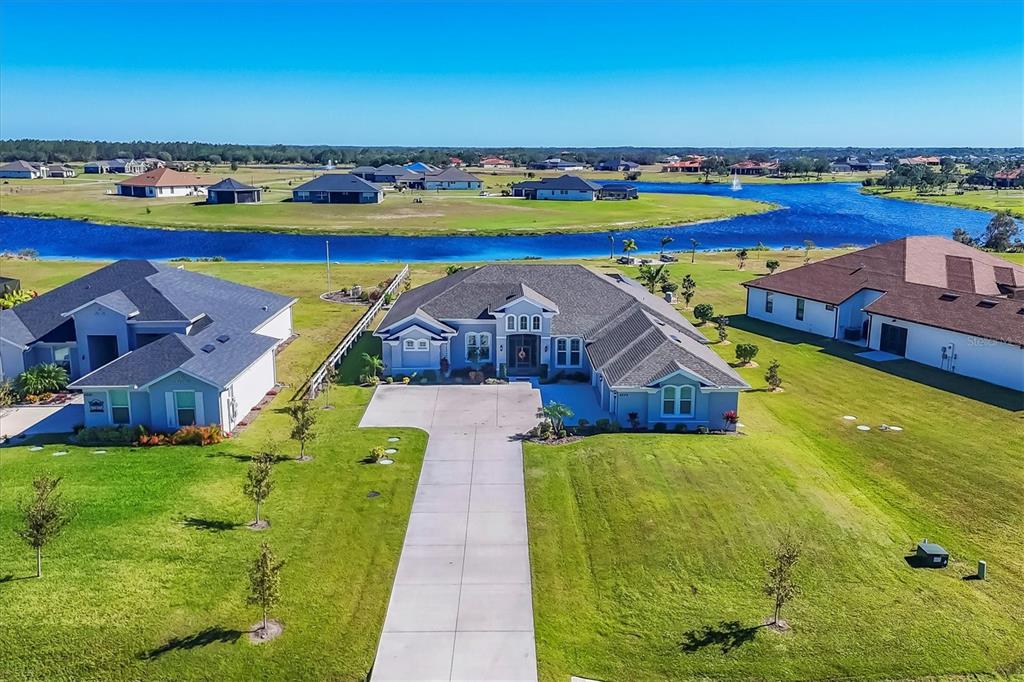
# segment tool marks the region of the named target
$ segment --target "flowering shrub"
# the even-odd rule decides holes
[[[170,434],[154,433],[148,433],[140,427],[140,433],[137,440],[138,445],[147,447],[165,445],[186,445],[203,446],[221,443],[227,437],[218,425],[208,426],[185,426]]]
[[[739,416],[735,410],[730,410],[723,413],[723,419],[729,424],[734,425],[738,423]]]

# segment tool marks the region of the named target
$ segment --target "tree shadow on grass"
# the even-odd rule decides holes
[[[212,626],[186,636],[172,638],[162,645],[149,651],[139,653],[139,658],[146,660],[153,660],[167,653],[177,650],[189,650],[217,643],[231,644],[238,640],[244,633],[236,629],[226,629],[219,626]]]
[[[12,574],[6,574],[0,578],[0,584],[6,583],[33,578],[36,578],[37,576],[33,574],[21,576],[15,576]]]
[[[726,654],[746,644],[754,639],[757,633],[763,626],[751,626],[745,627],[738,621],[723,621],[715,626],[707,625],[699,629],[691,630],[683,634],[683,638],[679,644],[680,649],[687,653],[695,653],[708,647],[717,647]]]
[[[186,517],[182,520],[182,524],[187,527],[217,533],[234,530],[244,525],[236,522],[212,519],[206,519],[194,517]]]

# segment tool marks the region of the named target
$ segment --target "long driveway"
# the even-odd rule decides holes
[[[502,681],[537,680],[537,673],[521,444],[512,437],[536,425],[540,394],[527,383],[469,386],[379,386],[361,421],[362,427],[419,427],[430,434],[397,573],[372,674],[372,681]]]

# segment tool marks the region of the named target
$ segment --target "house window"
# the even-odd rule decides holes
[[[71,348],[64,347],[60,348],[54,348],[53,353],[53,362],[59,366],[63,367],[69,374],[71,370],[70,349]]]
[[[416,345],[416,349],[420,351],[425,351],[429,349],[429,342],[425,339],[418,339]]]
[[[765,305],[764,309],[766,313],[772,313],[774,305],[773,296],[773,292],[766,292],[765,299]]]
[[[570,366],[577,367],[581,365],[582,343],[581,338],[570,338],[569,364]]]
[[[693,416],[693,386],[666,386],[662,388],[662,416],[669,417],[689,417]]]
[[[513,315],[506,315],[506,331],[515,331],[516,327],[516,317]]]
[[[805,300],[799,297],[796,301],[796,319],[801,321],[804,319],[805,305]]]
[[[540,315],[533,315],[531,321],[531,327],[532,331],[541,331],[542,325],[542,319]]]
[[[176,391],[174,394],[177,423],[179,426],[196,425],[196,400],[195,393],[191,391]]]
[[[522,314],[519,318],[519,331],[527,331],[529,328],[529,323],[528,316]]]
[[[555,343],[556,352],[555,365],[565,367],[577,367],[581,365],[582,355],[582,340],[579,338],[570,338],[562,337],[557,339]]]
[[[129,424],[131,420],[130,410],[129,395],[128,390],[113,390],[108,392],[108,400],[110,407],[111,422],[114,424]]]
[[[483,362],[491,360],[490,341],[490,334],[486,333],[468,333],[466,337],[466,357],[467,361],[476,362],[476,361]]]
[[[404,339],[403,346],[404,350],[411,351],[415,350],[416,346],[416,341],[413,339]]]

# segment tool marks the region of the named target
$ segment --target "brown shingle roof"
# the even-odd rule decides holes
[[[155,169],[122,181],[116,184],[127,186],[175,187],[188,186],[209,186],[213,182],[196,174],[180,172],[170,168],[164,167]]]

